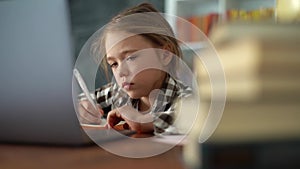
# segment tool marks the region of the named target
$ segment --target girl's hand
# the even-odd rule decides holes
[[[83,101],[80,101],[78,107],[78,117],[81,124],[100,124],[101,122],[101,118],[104,113],[104,112],[98,104],[98,111],[95,111],[95,110],[91,104],[86,100]]]
[[[119,109],[114,109],[110,111],[107,116],[107,127],[110,128],[114,128],[114,126],[116,126],[120,121],[124,120],[121,116],[118,110]]]
[[[122,126],[124,126],[124,129],[128,129],[136,131],[139,133],[145,133],[152,132],[153,130],[153,118],[151,114],[143,114],[139,112],[135,109],[130,106],[124,106],[113,110],[108,113],[107,120],[108,126],[112,128],[116,125],[121,121],[124,120],[126,123]]]

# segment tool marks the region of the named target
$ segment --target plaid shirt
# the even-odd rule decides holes
[[[192,94],[192,90],[190,87],[186,86],[181,82],[172,78],[169,76],[167,76],[164,82],[162,87],[157,94],[153,104],[150,109],[150,113],[154,116],[154,132],[157,134],[161,134],[170,130],[167,129],[172,127],[174,120],[176,104],[175,103],[177,99],[183,97],[187,97]],[[137,109],[138,107],[139,99],[132,99],[128,96],[126,92],[121,89],[116,83],[110,83],[96,90],[95,93],[96,99],[98,103],[103,108],[111,106],[112,109],[125,105],[130,105]]]

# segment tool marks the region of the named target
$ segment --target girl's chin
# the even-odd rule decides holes
[[[131,99],[139,99],[143,96],[141,94],[131,91],[126,91],[126,92]]]
[[[139,99],[142,98],[137,95],[128,94],[131,99]]]

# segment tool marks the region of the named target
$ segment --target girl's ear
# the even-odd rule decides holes
[[[171,61],[173,56],[172,52],[169,51],[169,47],[170,46],[166,45],[162,48],[164,50],[162,56],[161,55],[161,60],[164,66],[167,66]]]

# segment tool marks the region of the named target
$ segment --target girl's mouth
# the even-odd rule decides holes
[[[122,88],[126,89],[124,90],[129,90],[133,84],[134,83],[123,82],[122,84]]]

